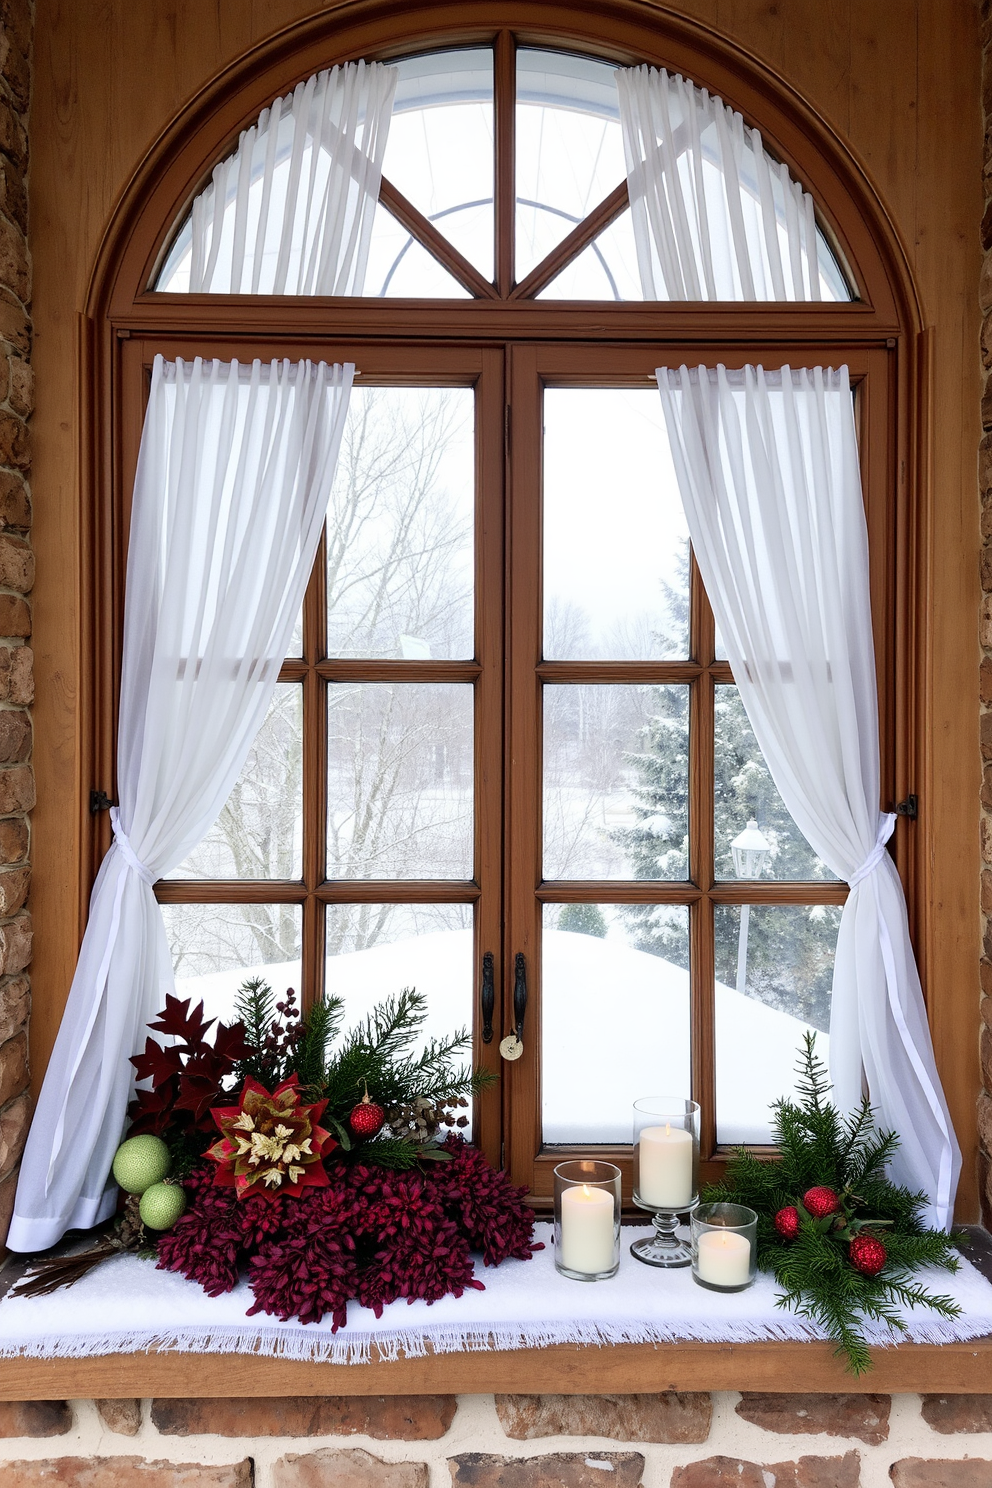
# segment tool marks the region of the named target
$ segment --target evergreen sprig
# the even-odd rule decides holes
[[[871,1359],[862,1326],[866,1320],[886,1323],[895,1333],[907,1332],[900,1310],[908,1306],[924,1306],[949,1319],[958,1316],[961,1308],[948,1296],[932,1293],[914,1279],[917,1268],[932,1265],[954,1273],[959,1264],[947,1234],[924,1226],[925,1195],[891,1183],[884,1170],[898,1147],[897,1134],[878,1130],[868,1098],[846,1118],[829,1099],[830,1085],[826,1069],[815,1052],[815,1034],[806,1033],[798,1066],[797,1099],[780,1098],[773,1106],[773,1139],[781,1156],[765,1161],[743,1148],[736,1150],[722,1182],[705,1188],[703,1202],[735,1201],[758,1213],[758,1266],[772,1273],[783,1290],[776,1302],[825,1329],[856,1375],[871,1368]],[[849,1261],[848,1246],[854,1234],[877,1230],[887,1252],[884,1268],[875,1276],[865,1275]],[[841,1212],[817,1218],[805,1210],[801,1198],[811,1187],[830,1187],[840,1198]],[[785,1241],[774,1224],[777,1212],[795,1206],[800,1222],[795,1238]]]
[[[271,1075],[271,1058],[264,1049],[275,1018],[275,996],[270,985],[261,976],[246,979],[239,989],[235,1003],[235,1016],[244,1028],[245,1043],[250,1053],[237,1065],[235,1073],[239,1087],[248,1076],[264,1083]]]
[[[412,1049],[428,1016],[427,998],[410,987],[381,1002],[357,1025],[341,1036],[345,1007],[341,998],[331,996],[314,1004],[297,1018],[293,993],[279,1004],[268,984],[256,977],[242,984],[236,1005],[248,1052],[234,1071],[239,1087],[248,1075],[271,1089],[294,1073],[310,1101],[326,1101],[322,1123],[333,1132],[339,1145],[336,1156],[403,1171],[422,1162],[445,1161],[448,1155],[433,1141],[418,1140],[386,1130],[364,1141],[351,1130],[349,1117],[366,1092],[388,1112],[419,1099],[438,1105],[475,1094],[497,1078],[487,1071],[473,1070],[456,1060],[472,1044],[469,1032],[463,1028],[443,1038],[427,1040],[417,1052]]]

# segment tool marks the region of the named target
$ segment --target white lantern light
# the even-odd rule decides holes
[[[735,874],[738,878],[751,880],[759,878],[771,852],[771,845],[759,829],[756,820],[751,819],[744,830],[732,841],[731,846]]]

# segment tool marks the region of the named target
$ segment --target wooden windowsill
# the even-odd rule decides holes
[[[0,1400],[160,1397],[164,1398],[509,1393],[597,1394],[735,1390],[914,1393],[985,1393],[992,1368],[992,1334],[964,1343],[938,1345],[906,1343],[872,1350],[874,1368],[860,1379],[852,1375],[827,1342],[629,1344],[608,1346],[556,1345],[538,1349],[447,1353],[358,1364],[307,1363],[264,1356],[151,1352],[54,1360],[22,1358],[0,1360]],[[963,1229],[962,1251],[992,1282],[992,1238],[979,1226]],[[12,1284],[8,1271],[1,1281]]]
[[[968,1393],[986,1390],[992,1362],[992,1336],[966,1343],[939,1346],[906,1344],[874,1351],[875,1368],[857,1380],[825,1343],[687,1344],[590,1346],[558,1345],[541,1349],[442,1354],[422,1358],[342,1365],[225,1354],[151,1353],[59,1360],[21,1358],[0,1360],[0,1399],[251,1397],[468,1393],[640,1393],[742,1389],[774,1391]]]

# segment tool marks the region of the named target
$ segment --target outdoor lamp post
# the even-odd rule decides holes
[[[751,819],[744,830],[732,841],[731,846],[735,876],[739,879],[753,880],[759,878],[770,854],[771,845],[758,828],[756,820]],[[740,916],[737,976],[737,993],[745,995],[747,953],[750,905],[746,903],[741,906]]]

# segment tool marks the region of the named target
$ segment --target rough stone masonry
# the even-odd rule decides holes
[[[67,1488],[454,1488],[819,1488],[986,1488],[992,1485],[992,1395],[938,1396],[661,1392],[652,1394],[358,1397],[0,1402],[0,1484],[5,1488],[58,1483]],[[33,9],[28,0],[0,0],[0,1237],[6,1228],[28,1118],[26,1029],[29,1007],[30,918],[24,907],[29,885],[29,814],[35,801],[31,749],[32,653],[29,595],[32,583],[29,417],[33,407],[26,193]],[[984,1203],[992,1211],[992,544],[992,0],[982,0],[983,25],[986,210],[981,229],[985,256],[979,293],[984,319],[981,353],[986,375],[980,467],[983,550],[982,659],[982,904],[986,930],[982,977]]]
[[[27,1035],[30,993],[26,970],[31,958],[31,919],[25,907],[30,883],[30,813],[35,800],[32,762],[33,657],[30,645],[31,611],[27,597],[34,583],[34,557],[30,546],[31,500],[29,481],[31,460],[29,420],[34,401],[30,324],[31,269],[27,238],[28,117],[30,101],[33,6],[29,0],[0,0],[0,1243],[6,1233],[13,1204],[18,1165],[30,1117]]]

